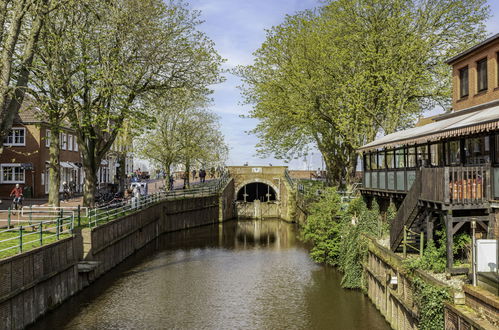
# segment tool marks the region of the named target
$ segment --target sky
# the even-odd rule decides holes
[[[305,9],[310,9],[320,5],[320,0],[189,0],[189,4],[192,9],[201,11],[201,18],[205,22],[198,28],[208,35],[215,43],[217,51],[226,61],[223,68],[230,69],[238,65],[247,65],[252,63],[254,51],[258,49],[265,39],[265,30],[282,22],[286,14],[292,14]],[[230,148],[230,152],[227,165],[242,165],[247,162],[251,165],[287,165],[294,169],[316,169],[322,166],[320,154],[316,151],[305,160],[294,160],[287,164],[283,161],[272,158],[260,158],[257,154],[255,146],[258,141],[255,136],[246,133],[255,127],[257,123],[256,119],[240,118],[251,110],[251,106],[241,104],[243,100],[237,86],[241,84],[239,78],[226,72],[226,81],[220,84],[212,86],[214,102],[211,110],[220,116],[222,131]],[[487,21],[487,29],[490,34],[499,33],[499,0],[488,0],[492,13],[492,18]]]

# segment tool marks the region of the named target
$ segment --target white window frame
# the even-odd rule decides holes
[[[67,144],[67,139],[66,141],[67,136],[66,133],[62,133],[61,131],[60,140],[61,150],[66,150]]]
[[[50,129],[46,129],[45,141],[45,145],[46,147],[50,147],[50,141],[51,131]]]
[[[0,177],[1,183],[6,184],[13,184],[17,183],[24,184],[25,182],[26,174],[24,169],[22,169],[21,166],[21,164],[17,163],[2,163],[0,166]],[[21,168],[22,172],[22,180],[4,180],[4,170],[5,168]],[[14,172],[13,175],[15,176]]]
[[[77,138],[75,135],[74,140],[74,146],[73,150],[77,152],[79,151],[79,147],[78,145]]]
[[[4,146],[26,146],[26,128],[24,127],[12,127],[9,133],[5,139]],[[14,131],[23,131],[23,142],[14,142],[15,138],[15,134]],[[11,139],[12,137],[12,142],[8,142],[10,137]]]
[[[73,149],[73,135],[69,134],[68,133],[68,138],[67,149],[68,151],[72,151]]]

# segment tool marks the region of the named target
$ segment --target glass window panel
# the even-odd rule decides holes
[[[379,153],[378,151],[378,160],[377,165],[378,163],[378,169],[384,169],[385,167],[385,153],[384,151],[380,151]]]
[[[394,151],[392,150],[386,152],[386,162],[387,168],[392,169],[396,166],[395,165]]]
[[[430,145],[430,159],[431,157],[430,164],[433,166],[442,166],[443,164],[443,148],[441,143],[438,143]]]
[[[446,165],[460,165],[461,161],[461,157],[460,142],[459,140],[456,140],[452,141],[446,142],[446,155],[445,159]]]
[[[490,140],[489,136],[482,136],[484,137],[467,138],[465,141],[465,147],[466,163],[472,165],[482,164],[490,162]]]
[[[377,168],[376,153],[371,153],[370,156],[370,160],[371,168],[372,170],[376,170]]]
[[[417,149],[417,154],[418,166],[424,166],[428,164],[428,147],[425,145],[421,146],[418,146]]]
[[[488,86],[487,77],[487,60],[486,58],[477,62],[477,88],[479,92],[482,91],[487,90]]]
[[[405,149],[397,149],[395,152],[396,163],[396,167],[399,168],[405,168]]]
[[[460,86],[460,98],[468,96],[469,92],[469,73],[467,65],[466,67],[459,70]]]
[[[412,167],[416,167],[416,148],[412,147],[407,149],[408,151],[408,155],[407,159],[408,159],[407,163],[407,167],[414,168]]]

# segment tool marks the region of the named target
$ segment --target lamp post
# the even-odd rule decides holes
[[[476,268],[476,240],[475,236],[476,226],[476,219],[472,219],[471,223],[472,235],[472,285],[475,286],[477,285]]]

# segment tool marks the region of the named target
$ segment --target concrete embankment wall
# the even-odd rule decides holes
[[[81,250],[81,239],[71,237],[36,249],[31,251],[8,258],[0,260],[0,329],[20,329],[33,322],[40,316],[78,291],[78,272],[77,267]]]
[[[229,219],[233,211],[233,204],[221,200],[225,198],[232,201],[233,183],[228,185],[220,196],[201,197],[160,202],[146,209],[92,228],[86,228],[72,237],[0,261],[0,329],[21,329],[86,286],[163,233],[171,232],[219,222]]]
[[[161,202],[137,213],[118,219],[91,229],[83,229],[83,241],[85,245],[85,254],[82,260],[97,262],[96,270],[82,273],[80,284],[83,286],[87,285],[97,278],[111,269],[148,243],[163,233],[186,229],[218,222],[219,212],[219,200],[217,196],[166,201]]]

